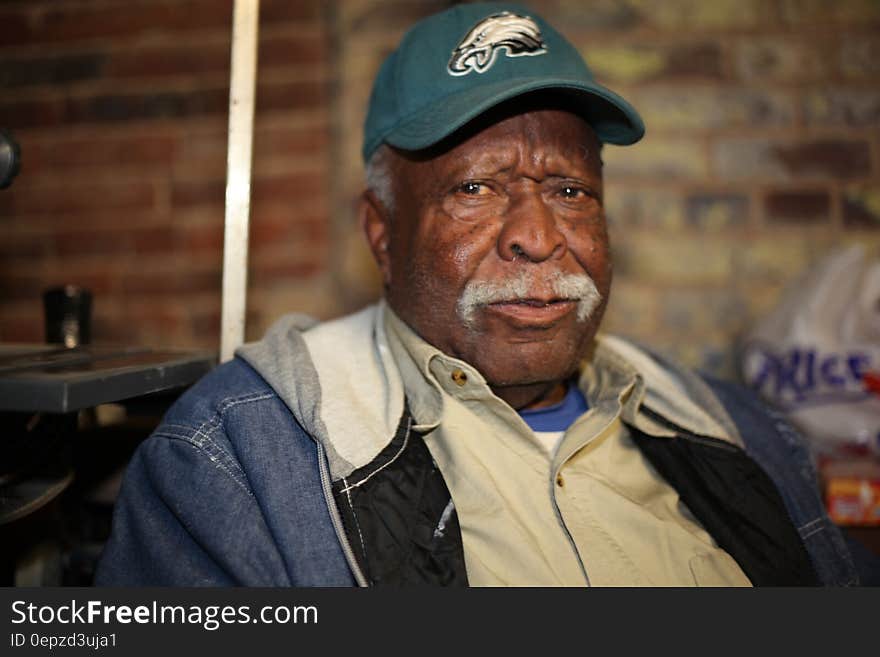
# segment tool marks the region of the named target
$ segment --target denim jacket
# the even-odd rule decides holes
[[[350,586],[356,584],[339,539],[331,510],[324,450],[296,422],[287,406],[257,373],[238,357],[209,373],[174,404],[152,436],[139,446],[130,462],[114,511],[113,530],[97,568],[95,584],[121,586]]]

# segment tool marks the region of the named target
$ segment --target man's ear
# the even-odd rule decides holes
[[[388,248],[390,235],[390,214],[382,203],[371,190],[365,190],[359,199],[358,212],[358,220],[374,258],[381,272],[384,287],[388,287],[391,282],[391,266]]]

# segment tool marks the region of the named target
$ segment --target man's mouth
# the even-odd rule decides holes
[[[576,309],[577,305],[577,300],[561,298],[548,299],[532,298],[522,298],[493,302],[486,305],[487,310],[491,313],[500,315],[518,325],[528,328],[545,328],[551,326]]]

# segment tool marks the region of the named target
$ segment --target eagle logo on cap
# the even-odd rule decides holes
[[[447,67],[448,72],[454,76],[462,76],[474,71],[482,73],[488,70],[495,62],[498,52],[503,49],[508,57],[531,56],[540,55],[547,52],[539,27],[532,18],[505,11],[490,16],[477,23],[467,34],[453,51]]]

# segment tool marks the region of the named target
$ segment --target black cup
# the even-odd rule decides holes
[[[61,344],[70,348],[90,343],[92,296],[91,292],[87,289],[72,285],[66,285],[46,290],[43,295],[45,318],[46,342]]]

